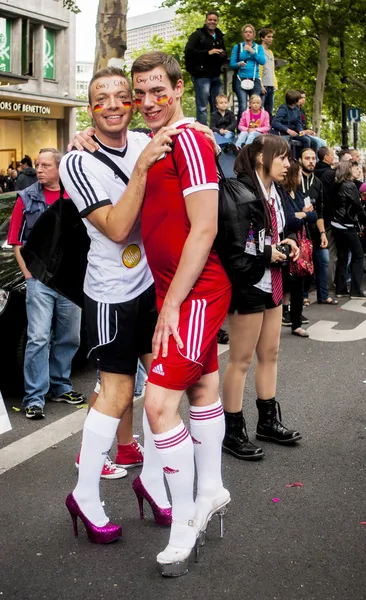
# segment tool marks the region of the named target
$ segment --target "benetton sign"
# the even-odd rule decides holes
[[[51,115],[51,108],[48,106],[35,105],[31,104],[20,103],[14,102],[0,101],[0,111],[11,111],[19,113],[28,113],[46,115]]]

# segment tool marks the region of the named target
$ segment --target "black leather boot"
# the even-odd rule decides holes
[[[279,403],[274,398],[269,400],[257,400],[256,402],[259,415],[256,437],[260,440],[271,441],[281,444],[291,444],[301,439],[302,437],[298,431],[289,430],[281,423],[282,417]],[[277,406],[278,408],[278,412],[279,420],[277,416]]]
[[[263,450],[250,442],[248,437],[245,420],[242,411],[235,413],[224,412],[225,418],[225,435],[222,447],[224,452],[231,454],[237,458],[244,460],[260,460],[264,455]]]

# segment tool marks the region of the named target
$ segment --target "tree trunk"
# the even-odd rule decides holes
[[[313,102],[313,111],[312,128],[318,136],[320,134],[322,113],[326,76],[328,68],[328,57],[329,35],[329,30],[324,30],[319,33],[319,57],[318,62],[316,84]]]
[[[110,62],[112,65],[122,68],[124,63],[123,59],[127,44],[126,24],[127,6],[127,0],[99,0],[99,4],[96,28],[96,44],[94,68],[94,72],[102,68],[107,67]]]

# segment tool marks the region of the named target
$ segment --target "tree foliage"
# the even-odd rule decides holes
[[[76,14],[80,13],[81,12],[76,3],[75,0],[63,0],[63,6],[72,12]]]
[[[76,131],[82,131],[88,127],[92,126],[92,121],[88,114],[86,107],[76,107]],[[82,100],[87,101],[88,97],[86,92],[80,92],[77,97]]]

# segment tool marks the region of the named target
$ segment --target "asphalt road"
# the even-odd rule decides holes
[[[119,542],[105,546],[91,545],[81,525],[78,539],[74,539],[70,520],[63,501],[76,483],[74,460],[79,448],[81,434],[75,420],[63,441],[52,442],[53,428],[69,419],[83,420],[75,407],[52,404],[46,406],[47,418],[40,423],[29,422],[11,407],[20,407],[20,398],[5,397],[14,430],[0,437],[0,509],[0,598],[6,600],[140,599],[145,600],[221,599],[276,600],[359,600],[366,598],[365,550],[366,534],[366,505],[365,501],[366,385],[366,339],[340,343],[298,339],[283,328],[279,367],[278,398],[281,404],[284,424],[301,430],[304,439],[294,448],[265,444],[265,459],[258,463],[241,462],[227,455],[223,457],[224,481],[233,498],[225,522],[226,534],[220,541],[217,521],[210,523],[209,538],[197,565],[192,561],[188,575],[172,580],[162,578],[156,571],[155,556],[167,544],[168,532],[154,524],[149,509],[144,521],[139,520],[137,503],[130,486],[138,471],[134,469],[122,480],[102,482],[102,494],[110,519],[122,523],[123,537]],[[351,330],[366,320],[364,314],[313,304],[306,312],[313,324],[321,320],[338,321],[337,329]],[[245,395],[248,428],[253,438],[256,421],[254,381],[251,368]],[[91,393],[95,374],[89,369],[75,377],[75,388]],[[135,431],[140,435],[143,400],[135,402]],[[50,431],[44,444],[50,446],[39,453],[41,432]],[[220,355],[220,373],[225,370],[228,354]],[[286,488],[293,482],[302,482],[303,488]],[[19,465],[4,470],[12,457]],[[29,447],[32,457],[24,460]],[[25,437],[36,431],[32,438]]]

